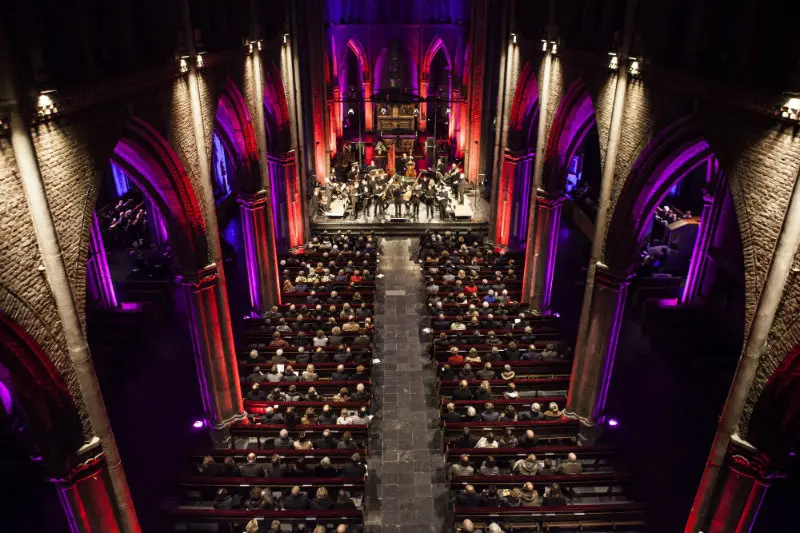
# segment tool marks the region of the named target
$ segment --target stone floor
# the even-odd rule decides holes
[[[420,328],[424,319],[424,287],[420,270],[415,261],[419,239],[392,238],[383,240],[379,271],[384,276],[378,283],[376,300],[377,354],[381,361],[373,370],[375,389],[374,417],[370,431],[369,472],[365,502],[367,531],[394,533],[406,531],[439,533],[447,528],[447,487],[444,482],[444,463],[442,455],[434,372],[428,358],[425,342],[420,338]]]

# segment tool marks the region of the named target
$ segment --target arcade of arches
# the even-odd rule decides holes
[[[800,38],[785,25],[800,13],[777,2],[735,1],[720,18],[709,2],[498,0],[264,0],[100,3],[11,0],[0,16],[0,451],[0,472],[9,489],[0,505],[1,529],[63,532],[216,531],[222,532],[499,531],[739,533],[790,530],[800,478],[797,464],[800,360],[800,101],[796,89]],[[729,36],[749,34],[747,47]]]

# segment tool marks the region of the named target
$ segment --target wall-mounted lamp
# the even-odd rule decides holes
[[[189,69],[188,64],[187,57],[181,57],[179,60],[179,66],[180,72],[184,74],[188,72]]]
[[[513,44],[517,44],[517,35],[516,33],[512,33],[510,34],[511,38]]]
[[[778,107],[781,118],[797,122],[800,122],[800,93],[784,93],[784,95],[789,97],[783,105]]]
[[[353,108],[349,108],[347,112],[348,116],[354,116],[355,112]]]
[[[245,41],[245,45],[248,49],[248,53],[251,54],[257,49],[259,51],[263,50],[262,49],[262,40],[257,40],[253,41]]]
[[[634,57],[630,59],[629,71],[630,77],[636,78],[640,76],[640,59]]]
[[[550,50],[553,55],[556,55],[558,50],[558,45],[556,41],[550,41]]]
[[[419,109],[417,108],[415,108],[413,112],[414,117],[419,116]]]
[[[202,53],[198,53],[196,56],[196,66],[199,68],[203,68],[204,66],[204,62]]]
[[[47,90],[40,93],[37,99],[37,119],[41,121],[49,120],[58,115],[59,111],[58,106],[55,100],[55,90]]]
[[[542,52],[547,52],[548,46],[548,41],[544,39],[540,42],[542,43],[542,47],[541,48]]]
[[[608,66],[609,70],[613,72],[617,72],[619,69],[619,58],[616,52],[609,52],[610,59],[609,60]]]
[[[283,44],[287,44],[288,42],[289,33],[284,33],[282,37],[283,41],[282,40]]]

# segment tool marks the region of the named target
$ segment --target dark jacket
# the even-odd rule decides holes
[[[240,466],[239,469],[240,474],[244,477],[260,477],[265,475],[262,465],[255,463],[247,463]]]
[[[310,503],[310,509],[317,511],[326,511],[332,509],[334,504],[333,500],[329,497],[323,498],[314,498]]]
[[[477,493],[469,494],[462,492],[457,496],[456,501],[457,505],[467,507],[479,507],[483,504],[483,499],[481,495]]]
[[[296,496],[290,494],[283,498],[282,504],[284,509],[289,510],[303,510],[307,509],[309,505],[309,501],[305,493],[301,493]]]
[[[342,477],[357,478],[362,478],[366,473],[366,468],[363,464],[357,463],[349,459],[343,466],[341,473]]]

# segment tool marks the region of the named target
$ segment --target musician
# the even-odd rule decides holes
[[[371,204],[374,187],[374,177],[368,177],[363,180],[361,184],[360,191],[361,210],[364,212],[365,218],[369,213],[369,208]]]
[[[352,163],[350,169],[347,174],[347,179],[348,183],[354,181],[358,176],[358,163],[357,161]]]
[[[354,220],[358,217],[357,207],[358,195],[354,181],[347,185],[346,194],[349,200],[350,205],[352,209],[352,219]]]
[[[443,173],[445,170],[445,165],[442,157],[438,157],[435,167],[435,171],[438,173]]]
[[[412,188],[412,192],[410,202],[411,215],[415,220],[419,218],[420,204],[422,199],[421,197],[422,195],[421,186],[416,184]]]
[[[402,201],[403,191],[400,183],[394,183],[391,188],[391,192],[394,205],[395,217],[400,218],[402,215]]]
[[[459,204],[463,205],[465,200],[465,194],[467,183],[466,176],[462,170],[458,175],[456,183],[456,193],[459,203]]]
[[[440,219],[443,221],[447,220],[447,209],[449,201],[450,191],[449,187],[443,183],[437,190],[437,200],[439,209]]]
[[[386,190],[386,180],[382,178],[378,179],[375,179],[375,185],[373,189],[373,194],[372,199],[374,207],[374,211],[373,216],[376,217],[380,214],[385,214],[386,204],[385,206]]]
[[[450,168],[447,175],[447,181],[451,188],[453,197],[457,197],[457,187],[459,172],[459,170],[456,164],[457,163],[453,163]]]
[[[426,208],[426,215],[429,221],[433,218],[435,210],[434,208],[436,201],[436,181],[432,178],[428,180],[428,181],[424,189],[424,200]]]

